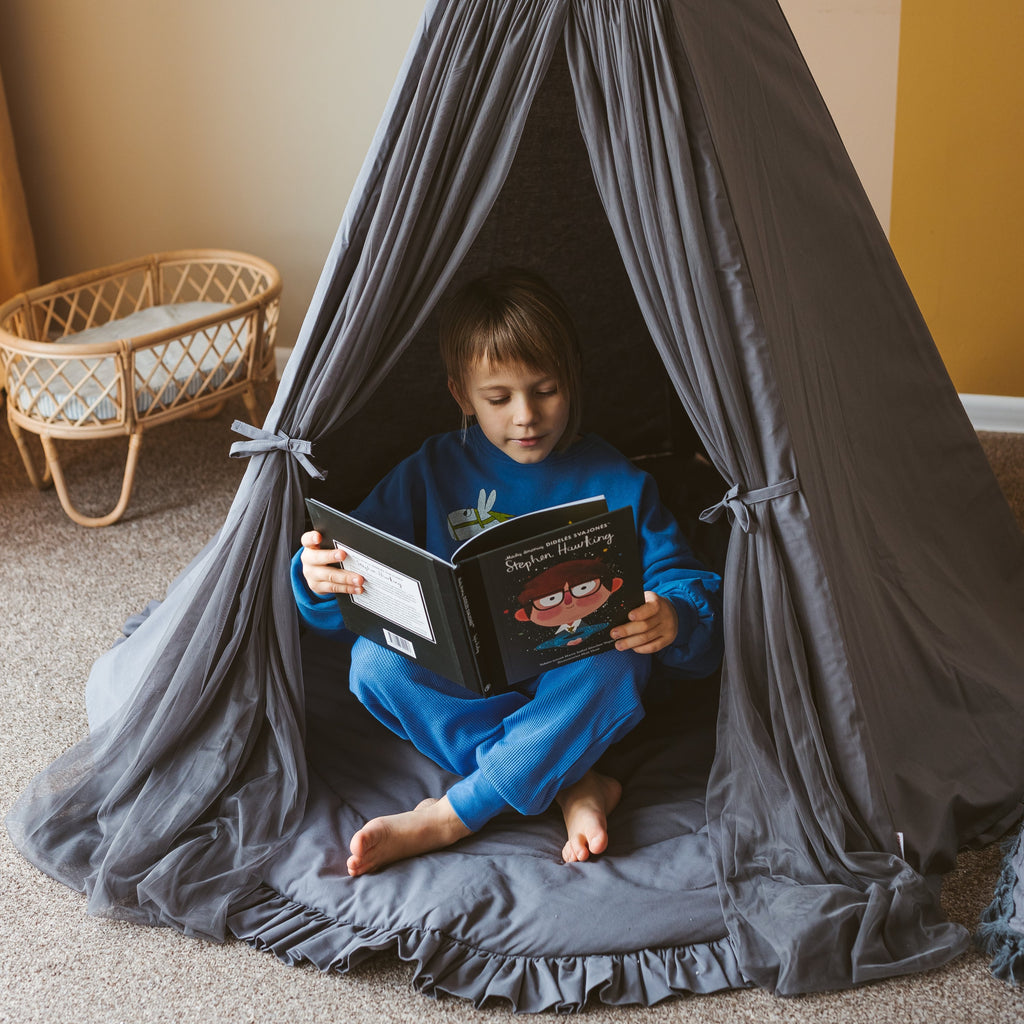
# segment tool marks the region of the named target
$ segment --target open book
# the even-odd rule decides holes
[[[632,508],[626,507],[609,512],[603,496],[551,508],[508,519],[471,537],[446,561],[311,498],[306,501],[314,528],[323,536],[325,544],[345,551],[344,568],[365,577],[363,595],[337,595],[347,629],[409,657],[438,674],[485,695],[495,694],[547,669],[612,648],[611,628],[626,621],[628,612],[643,603],[642,573]]]

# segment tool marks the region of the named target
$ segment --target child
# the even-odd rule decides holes
[[[671,515],[661,506],[653,480],[595,435],[580,435],[580,354],[572,322],[561,300],[540,277],[524,271],[506,269],[469,283],[449,303],[441,316],[440,341],[450,391],[463,412],[463,430],[433,437],[386,476],[353,514],[447,559],[458,545],[450,517],[483,493],[496,508],[493,521],[583,497],[605,495],[609,508],[633,506],[640,541],[646,601],[612,632],[616,649],[549,670],[505,693],[483,698],[366,639],[357,638],[352,650],[350,689],[375,717],[445,769],[462,778],[445,793],[408,811],[371,820],[352,837],[347,868],[356,876],[405,857],[450,845],[508,809],[536,815],[557,799],[566,822],[565,862],[583,861],[607,848],[607,819],[622,791],[617,781],[592,770],[601,753],[643,718],[642,698],[654,664],[681,677],[698,678],[713,672],[720,658],[720,578],[697,563]],[[334,594],[362,592],[363,578],[338,566],[345,552],[319,548],[321,535],[310,531],[293,561],[292,581],[301,617],[318,631],[337,632],[344,626]]]

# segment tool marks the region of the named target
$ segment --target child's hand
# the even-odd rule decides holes
[[[653,654],[674,643],[678,630],[678,614],[670,601],[648,590],[645,594],[645,603],[629,613],[629,622],[613,629],[610,636],[617,641],[616,649],[621,651],[632,650],[642,654]]]
[[[344,570],[339,564],[347,557],[347,553],[339,548],[320,549],[318,545],[323,542],[319,532],[311,531],[301,536],[302,552],[300,557],[304,579],[310,590],[318,594],[336,594],[340,593],[361,594],[364,580],[361,575]]]

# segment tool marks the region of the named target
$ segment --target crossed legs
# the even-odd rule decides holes
[[[607,849],[609,816],[621,797],[620,783],[591,769],[606,748],[630,730],[643,716],[640,699],[649,671],[649,658],[610,652],[542,674],[527,692],[514,691],[485,700],[368,641],[358,640],[353,650],[351,684],[354,693],[377,719],[448,771],[464,777],[442,797],[423,801],[411,810],[370,820],[351,838],[348,871],[353,876],[376,870],[396,860],[445,847],[474,832],[496,814],[511,807],[523,814],[537,814],[557,799],[565,819],[567,839],[561,855],[567,863],[580,862]]]
[[[348,874],[355,876],[374,871],[398,860],[446,847],[471,834],[472,830],[460,820],[446,795],[439,799],[427,798],[410,811],[374,818],[352,836],[347,864]],[[608,816],[617,804],[621,794],[621,785],[614,779],[590,770],[578,781],[560,791],[556,798],[562,810],[568,838],[561,852],[564,863],[577,863],[604,852],[608,844]]]

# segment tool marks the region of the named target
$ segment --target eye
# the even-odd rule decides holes
[[[503,397],[490,398],[486,399],[487,403],[492,406],[500,406],[507,403],[509,399],[509,396],[501,396]]]
[[[541,609],[549,609],[555,607],[561,603],[563,599],[563,591],[558,592],[533,600],[534,608]]]
[[[590,595],[598,590],[600,586],[600,579],[594,579],[576,585],[571,588],[570,592],[574,598],[582,598]]]

